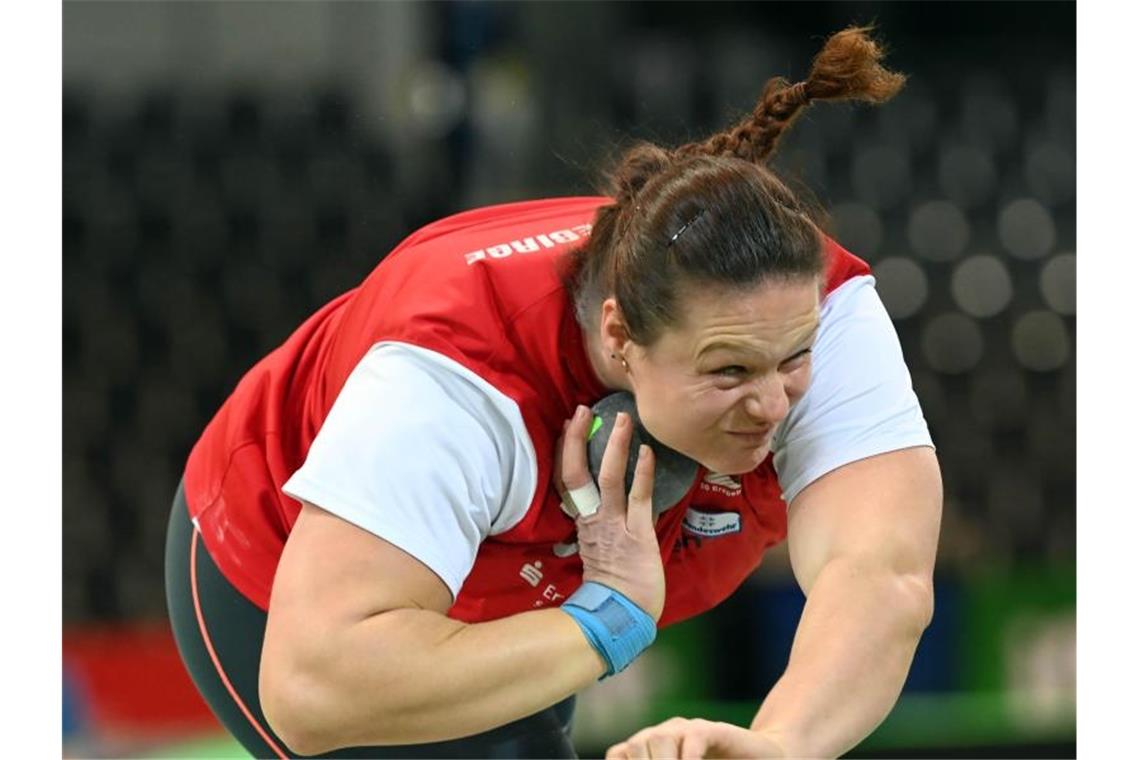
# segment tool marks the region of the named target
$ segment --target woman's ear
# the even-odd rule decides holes
[[[607,354],[623,355],[631,338],[619,305],[615,298],[611,296],[603,301],[601,308],[601,315],[599,323],[602,345]]]

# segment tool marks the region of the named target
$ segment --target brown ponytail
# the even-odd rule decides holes
[[[883,49],[869,37],[870,27],[852,27],[831,36],[814,59],[807,79],[794,85],[779,77],[768,80],[753,111],[738,124],[707,139],[669,150],[644,142],[628,150],[610,176],[607,189],[615,203],[599,209],[590,241],[569,258],[566,276],[583,326],[591,326],[602,298],[614,294],[635,342],[652,345],[662,330],[678,322],[678,291],[681,283],[747,287],[765,279],[819,276],[823,266],[819,235],[810,210],[764,163],[773,153],[781,136],[810,102],[817,100],[859,100],[878,104],[892,98],[905,83],[905,77],[882,67]],[[684,236],[672,238],[684,226]]]
[[[852,27],[833,35],[814,59],[808,78],[793,85],[781,77],[772,78],[765,85],[762,96],[750,114],[734,127],[704,141],[681,146],[672,153],[676,157],[699,155],[731,155],[751,161],[763,161],[773,152],[780,137],[812,100],[860,100],[873,103],[881,103],[893,97],[905,83],[905,76],[888,70],[880,65],[885,51],[868,36],[872,27]]]

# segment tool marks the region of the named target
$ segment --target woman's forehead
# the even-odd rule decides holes
[[[717,348],[737,348],[747,351],[798,343],[814,332],[819,320],[819,289],[815,279],[765,283],[752,288],[729,288],[718,290],[708,286],[691,290],[682,298],[683,318],[672,332],[671,342],[696,356]]]
[[[719,325],[744,324],[771,325],[817,316],[819,303],[819,290],[815,279],[762,283],[750,288],[740,288],[705,286],[684,291],[681,300],[682,319],[678,322],[682,330],[698,330]]]

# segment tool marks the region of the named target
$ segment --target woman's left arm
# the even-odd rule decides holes
[[[907,675],[918,641],[933,615],[933,573],[941,517],[942,489],[937,459],[932,448],[918,447],[887,453],[847,464],[818,479],[797,496],[789,508],[789,550],[794,573],[808,598],[794,640],[787,669],[765,699],[750,728],[777,742],[788,757],[835,757],[855,746],[874,730],[893,708]]]
[[[858,744],[880,724],[894,706],[907,675],[918,641],[933,614],[933,571],[941,517],[942,491],[938,461],[930,447],[914,447],[869,457],[835,469],[802,490],[789,507],[789,549],[794,573],[808,598],[794,640],[787,669],[765,699],[749,729],[724,723],[676,718],[644,730],[610,749],[606,758],[776,758],[835,758]]]

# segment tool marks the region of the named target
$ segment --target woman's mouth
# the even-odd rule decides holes
[[[761,447],[767,443],[773,428],[772,426],[756,431],[728,431],[731,436],[747,446]]]

